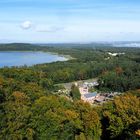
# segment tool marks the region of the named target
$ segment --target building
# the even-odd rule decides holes
[[[109,55],[112,56],[125,55],[125,53],[114,53],[108,52]]]
[[[93,103],[98,96],[97,92],[92,92],[94,93],[89,93],[81,95],[81,99],[86,102]]]
[[[99,103],[103,103],[105,100],[105,96],[98,96],[95,100],[95,102]]]
[[[86,86],[91,88],[92,87],[98,86],[100,84],[96,81],[92,82],[84,82],[83,86]]]
[[[89,92],[89,88],[86,86],[82,86],[84,87],[79,87],[79,92],[80,90],[81,95],[86,94]]]

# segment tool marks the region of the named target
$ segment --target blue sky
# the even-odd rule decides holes
[[[140,41],[140,0],[0,0],[0,42],[25,42],[42,43],[77,42],[83,42],[106,41]]]

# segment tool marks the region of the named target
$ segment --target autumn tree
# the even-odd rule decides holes
[[[115,138],[123,136],[124,135],[121,135],[124,131],[125,130],[129,131],[130,126],[134,124],[138,124],[140,119],[140,100],[136,96],[129,94],[124,95],[119,97],[116,97],[114,101],[111,103],[109,103],[103,107],[103,123],[105,120],[106,130],[106,134],[108,133],[110,137],[111,138]],[[134,128],[133,130],[133,134],[135,132]],[[125,138],[123,139],[125,140]]]
[[[21,140],[25,138],[27,139],[28,138],[33,139],[34,130],[28,126],[28,122],[31,115],[32,114],[30,110],[30,101],[28,97],[23,93],[19,92],[14,92],[11,96],[9,100],[4,104],[4,112],[5,116],[2,120],[2,127],[0,135],[0,139],[15,140]]]

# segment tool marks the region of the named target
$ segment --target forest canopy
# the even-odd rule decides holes
[[[101,139],[106,140],[122,140],[136,140],[140,139],[140,64],[140,48],[116,48],[112,47],[91,45],[87,46],[74,45],[66,47],[64,46],[43,46],[28,44],[0,44],[0,51],[11,51],[15,50],[24,51],[41,51],[54,52],[59,54],[68,55],[74,58],[64,62],[56,62],[48,64],[42,64],[29,67],[25,66],[21,67],[10,67],[12,68],[5,67],[0,69],[0,135],[0,139],[5,140],[97,140]],[[80,100],[79,90],[73,85],[71,95],[72,93],[73,101],[66,97],[55,94],[53,93],[56,89],[56,84],[72,82],[79,80],[85,80],[91,78],[98,78],[99,85],[96,90],[107,92],[117,91],[123,93],[122,95],[116,97],[111,101],[99,106],[93,106]],[[125,53],[124,55],[110,56],[108,52],[114,53],[121,52]]]

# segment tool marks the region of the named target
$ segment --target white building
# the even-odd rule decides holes
[[[89,88],[87,87],[79,87],[79,92],[80,90],[81,95],[86,94],[89,92]]]
[[[109,52],[107,53],[111,56],[124,55],[126,53],[113,53]]]

